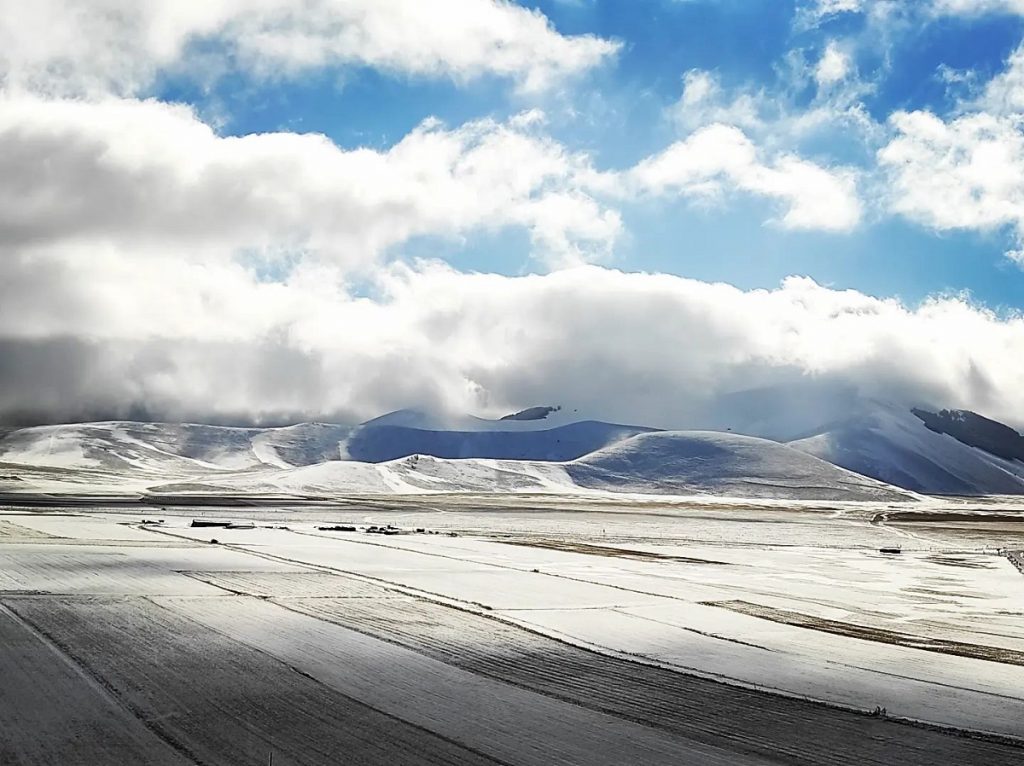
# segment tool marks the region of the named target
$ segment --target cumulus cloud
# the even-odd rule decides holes
[[[774,91],[748,85],[726,88],[715,73],[697,69],[688,71],[683,78],[683,89],[679,100],[667,108],[668,117],[683,131],[688,132],[717,123],[741,128],[762,146],[773,150],[797,153],[805,143],[819,146],[826,141],[839,148],[851,144],[856,151],[877,143],[885,134],[883,127],[874,120],[861,100],[875,86],[856,77],[845,44],[833,43],[841,51],[849,67],[841,80],[825,85],[815,80],[816,66],[807,61],[802,51],[791,51],[787,57],[786,86]],[[800,95],[811,84],[817,85],[817,94],[809,104]]]
[[[658,195],[673,194],[695,197],[715,196],[731,188],[778,201],[783,209],[779,222],[784,228],[847,231],[858,223],[862,211],[853,170],[843,168],[826,168],[791,154],[782,154],[765,160],[754,143],[737,127],[722,125],[713,125],[699,130],[687,138],[642,161],[625,175],[626,184],[640,192]]]
[[[1006,227],[1011,229],[1019,241],[1024,240],[1024,138],[1018,121],[983,113],[969,114],[946,121],[928,112],[897,112],[889,119],[897,135],[879,153],[878,157],[891,182],[890,205],[895,212],[939,230],[990,230]]]
[[[1010,56],[1003,71],[991,79],[985,86],[981,94],[971,106],[991,114],[1000,115],[1018,114],[1024,111],[1024,46],[1017,48]]]
[[[947,80],[964,82],[975,95],[960,102],[951,115],[941,116],[928,111],[895,112],[888,121],[894,135],[878,153],[879,164],[890,186],[886,201],[888,209],[940,231],[952,230],[1007,231],[1017,242],[1006,254],[1010,260],[1024,267],[1024,93],[1024,46],[1009,54],[1004,70],[979,87],[976,83],[976,73],[943,73]],[[943,4],[948,11],[967,10],[954,3]]]
[[[709,71],[696,69],[687,72],[683,78],[683,89],[680,98],[670,109],[670,115],[677,124],[686,130],[690,130],[716,123],[736,126],[747,129],[763,127],[766,120],[765,114],[773,105],[762,91],[741,91],[733,95],[725,92],[717,76]]]
[[[55,249],[63,253],[118,251],[139,258],[165,256],[200,262],[219,262],[249,256],[283,269],[293,258],[311,255],[355,271],[373,265],[390,249],[418,236],[461,237],[473,232],[518,227],[529,231],[535,255],[551,266],[606,259],[622,230],[620,213],[609,202],[649,194],[676,194],[691,197],[737,190],[780,202],[780,223],[787,228],[841,230],[855,225],[860,212],[851,171],[825,168],[788,153],[765,157],[737,128],[710,126],[622,173],[598,172],[587,155],[572,152],[546,135],[536,111],[501,123],[485,118],[452,129],[428,119],[388,150],[343,149],[319,134],[274,133],[222,138],[185,106],[130,99],[87,101],[0,95],[0,228],[5,233],[0,248],[16,249],[25,257]]]
[[[842,81],[850,74],[851,64],[849,55],[843,51],[836,41],[830,41],[827,45],[814,70],[814,78],[820,88],[828,88]]]
[[[104,92],[131,94],[147,87],[159,72],[201,66],[206,77],[237,66],[263,76],[282,76],[330,65],[364,65],[405,74],[470,79],[486,74],[511,78],[528,91],[547,87],[563,77],[585,71],[615,55],[620,43],[589,35],[565,36],[558,33],[543,14],[504,0],[363,0],[205,0],[201,2],[167,2],[163,0],[39,0],[27,3],[16,0],[0,0],[0,80],[12,86],[59,93]]]
[[[151,308],[153,293],[124,290],[117,305],[88,300],[89,312],[75,311],[32,337],[0,336],[0,416],[4,420],[104,416],[277,422],[310,418],[366,418],[397,407],[416,406],[497,415],[535,403],[561,403],[583,415],[668,426],[700,425],[708,404],[725,393],[767,385],[850,386],[860,395],[902,403],[970,407],[1014,420],[1024,408],[1024,363],[1017,352],[1024,342],[1024,319],[999,317],[957,297],[934,299],[916,308],[854,292],[830,290],[804,278],[790,278],[777,289],[749,291],[666,275],[632,274],[591,266],[526,277],[461,273],[435,262],[410,266],[395,264],[378,275],[373,298],[359,297],[325,279],[309,279],[276,297],[243,273],[202,275],[197,269],[165,284],[165,297]],[[161,326],[158,315],[174,303],[190,320]],[[40,278],[39,297],[49,290],[76,291],[74,278],[57,288]],[[195,292],[210,291],[211,301],[196,300]],[[197,333],[200,324],[220,330]],[[119,321],[134,314],[140,322]]]
[[[619,215],[585,194],[575,179],[589,162],[533,129],[535,120],[518,118],[504,124],[482,119],[450,130],[430,119],[386,151],[341,149],[321,134],[274,133],[221,138],[186,107],[127,98],[91,102],[0,95],[0,228],[4,233],[2,246],[31,249],[109,246],[138,253],[164,252],[198,260],[236,256],[242,251],[297,253],[310,252],[354,268],[375,261],[387,248],[418,235],[459,236],[473,230],[520,226],[530,231],[539,254],[560,264],[605,254],[620,231]]]

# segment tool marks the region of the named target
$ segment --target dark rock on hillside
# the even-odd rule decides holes
[[[515,413],[503,416],[500,420],[505,421],[513,420],[518,421],[529,421],[545,419],[551,413],[557,412],[562,408],[559,406],[534,406]]]
[[[945,410],[935,413],[916,408],[911,411],[932,431],[951,436],[962,443],[984,450],[989,453],[1008,460],[1016,460],[1024,462],[1024,436],[1013,429],[999,422],[966,410]]]

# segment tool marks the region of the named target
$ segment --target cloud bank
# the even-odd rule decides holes
[[[5,233],[0,245],[35,252],[47,248],[113,248],[143,257],[164,252],[195,261],[233,255],[242,250],[313,252],[353,268],[370,263],[389,247],[421,234],[458,236],[471,229],[516,225],[528,229],[539,251],[557,260],[608,250],[620,228],[618,215],[588,196],[575,177],[588,166],[586,158],[531,130],[530,121],[520,118],[506,124],[481,119],[450,130],[430,119],[385,152],[368,149],[343,150],[320,134],[273,133],[221,138],[186,107],[149,100],[107,99],[95,102],[0,95],[0,225]]]
[[[707,406],[723,394],[763,386],[850,386],[861,396],[909,404],[970,407],[1014,421],[1024,409],[1024,318],[996,316],[958,297],[937,298],[915,308],[849,291],[830,290],[804,278],[791,278],[775,290],[745,290],[671,276],[627,273],[591,265],[525,277],[461,273],[436,262],[413,265],[395,264],[378,273],[373,299],[326,288],[322,278],[279,285],[260,284],[244,271],[203,275],[200,265],[163,284],[163,294],[131,291],[118,279],[111,303],[97,299],[70,311],[46,332],[11,334],[14,317],[4,316],[0,353],[0,412],[7,421],[137,416],[241,422],[280,422],[307,419],[362,419],[408,405],[496,416],[535,403],[560,403],[584,415],[670,427],[700,424]],[[161,323],[167,314],[188,317],[187,323]],[[54,287],[35,286],[36,296]],[[51,306],[67,298],[53,294]]]

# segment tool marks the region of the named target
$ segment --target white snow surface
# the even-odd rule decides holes
[[[684,557],[680,560],[641,560],[528,545],[506,545],[490,539],[407,536],[372,538],[357,533],[332,535],[304,529],[225,531],[218,538],[238,549],[273,554],[283,561],[313,565],[322,573],[333,569],[492,616],[601,652],[752,686],[866,710],[882,705],[894,716],[1018,737],[1024,736],[1023,666],[1011,660],[1001,662],[924,650],[915,639],[942,639],[1022,651],[1024,635],[1016,615],[1021,575],[1003,558],[984,552],[911,550],[894,560],[869,547],[878,529],[865,518],[821,515],[814,526],[825,545],[626,544],[626,548]],[[866,628],[894,631],[908,638],[903,644],[841,635],[738,613],[730,604],[748,604]],[[705,518],[675,519],[679,536],[701,538]],[[578,530],[600,531],[607,520],[579,513]],[[754,519],[729,522],[732,526],[770,526],[776,511]],[[199,541],[208,535],[203,529],[175,528],[172,533]],[[632,516],[632,531],[643,536],[651,517]]]
[[[911,411],[901,408],[878,405],[870,410],[824,428],[814,435],[790,442],[790,446],[844,468],[919,492],[940,494],[1024,494],[1024,463],[1004,459],[963,443],[951,436],[930,431]]]
[[[1003,459],[930,430],[906,408],[860,401],[842,419],[806,430],[789,443],[723,431],[661,431],[597,421],[571,422],[572,412],[558,411],[541,420],[525,421],[443,417],[407,409],[355,426],[307,422],[279,428],[249,428],[119,421],[24,428],[0,435],[0,491],[71,491],[252,492],[309,495],[456,492],[622,493],[779,499],[896,501],[922,494],[1024,494],[1024,463]],[[743,429],[779,431],[777,422],[751,417]]]
[[[907,495],[892,487],[841,468],[786,445],[760,438],[712,431],[660,432],[642,434],[591,454],[566,466],[568,474],[579,485],[592,488],[677,494],[706,494],[748,497],[798,497],[806,499],[891,500],[907,499]]]
[[[469,492],[501,493],[544,492],[587,494],[610,492],[670,495],[705,495],[781,499],[870,501],[900,501],[913,499],[911,494],[844,470],[788,446],[753,437],[707,432],[661,432],[638,435],[573,461],[559,462],[484,459],[480,458],[453,460],[417,455],[383,463],[336,461],[294,468],[207,476],[191,482],[165,484],[152,488],[158,492],[237,493],[277,493],[310,495],[357,494],[403,494]]]
[[[455,432],[413,429],[393,424],[352,427],[314,423],[270,429],[118,422],[19,429],[0,441],[0,461],[9,464],[9,474],[0,473],[0,483],[6,489],[34,491],[146,491],[193,494],[246,493],[328,496],[343,494],[498,493],[557,493],[588,494],[618,492],[641,494],[813,500],[896,501],[911,499],[913,495],[834,466],[800,450],[765,439],[719,432],[654,432],[590,420],[541,430]],[[411,454],[388,460],[353,461],[350,451],[379,457],[407,451],[411,443],[456,457]],[[544,421],[522,421],[529,426]]]
[[[844,390],[817,399],[806,392],[769,389],[727,396],[708,412],[706,422],[721,430],[660,431],[645,427],[576,419],[575,411],[561,408],[538,420],[495,420],[403,409],[355,426],[312,422],[270,429],[121,421],[35,427],[0,431],[0,491],[142,491],[162,484],[178,491],[240,491],[297,493],[544,492],[609,492],[817,500],[900,500],[916,494],[1024,495],[1024,462],[1004,459],[929,429],[907,407],[864,399]]]

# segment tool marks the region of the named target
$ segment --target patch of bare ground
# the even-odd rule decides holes
[[[337,588],[343,592],[348,581],[361,598],[298,598],[282,596],[292,586],[284,583],[281,597],[272,599],[281,606],[400,645],[459,668],[598,711],[658,728],[697,742],[786,764],[905,764],[925,766],[968,763],[1019,764],[1024,761],[1024,749],[1014,745],[946,731],[908,725],[816,703],[733,686],[578,648],[505,622],[498,615],[482,615],[424,599],[393,599],[393,592],[380,585],[380,598],[366,598],[366,581],[337,574]],[[270,574],[259,587],[265,593],[275,575]]]
[[[945,566],[972,569],[996,569],[993,563],[981,557],[947,553],[937,553],[924,557],[929,562]]]
[[[912,635],[886,629],[827,619],[739,600],[703,602],[704,605],[728,609],[741,614],[762,618],[770,621],[868,641],[904,646],[927,651],[1016,665],[1024,665],[1024,652],[1011,649]]]
[[[1024,574],[1024,551],[1006,551],[1005,554],[1010,563],[1022,574]]]
[[[728,562],[717,561],[692,557],[673,555],[641,550],[597,545],[587,543],[565,540],[541,539],[504,539],[497,538],[498,542],[512,545],[545,549],[599,556],[639,560],[729,566]]]
[[[1024,523],[1024,514],[1001,513],[983,510],[976,511],[888,511],[875,514],[872,518],[872,523],[884,522],[903,523],[953,523],[957,522],[995,524],[1002,524],[1006,523],[1015,524]]]

